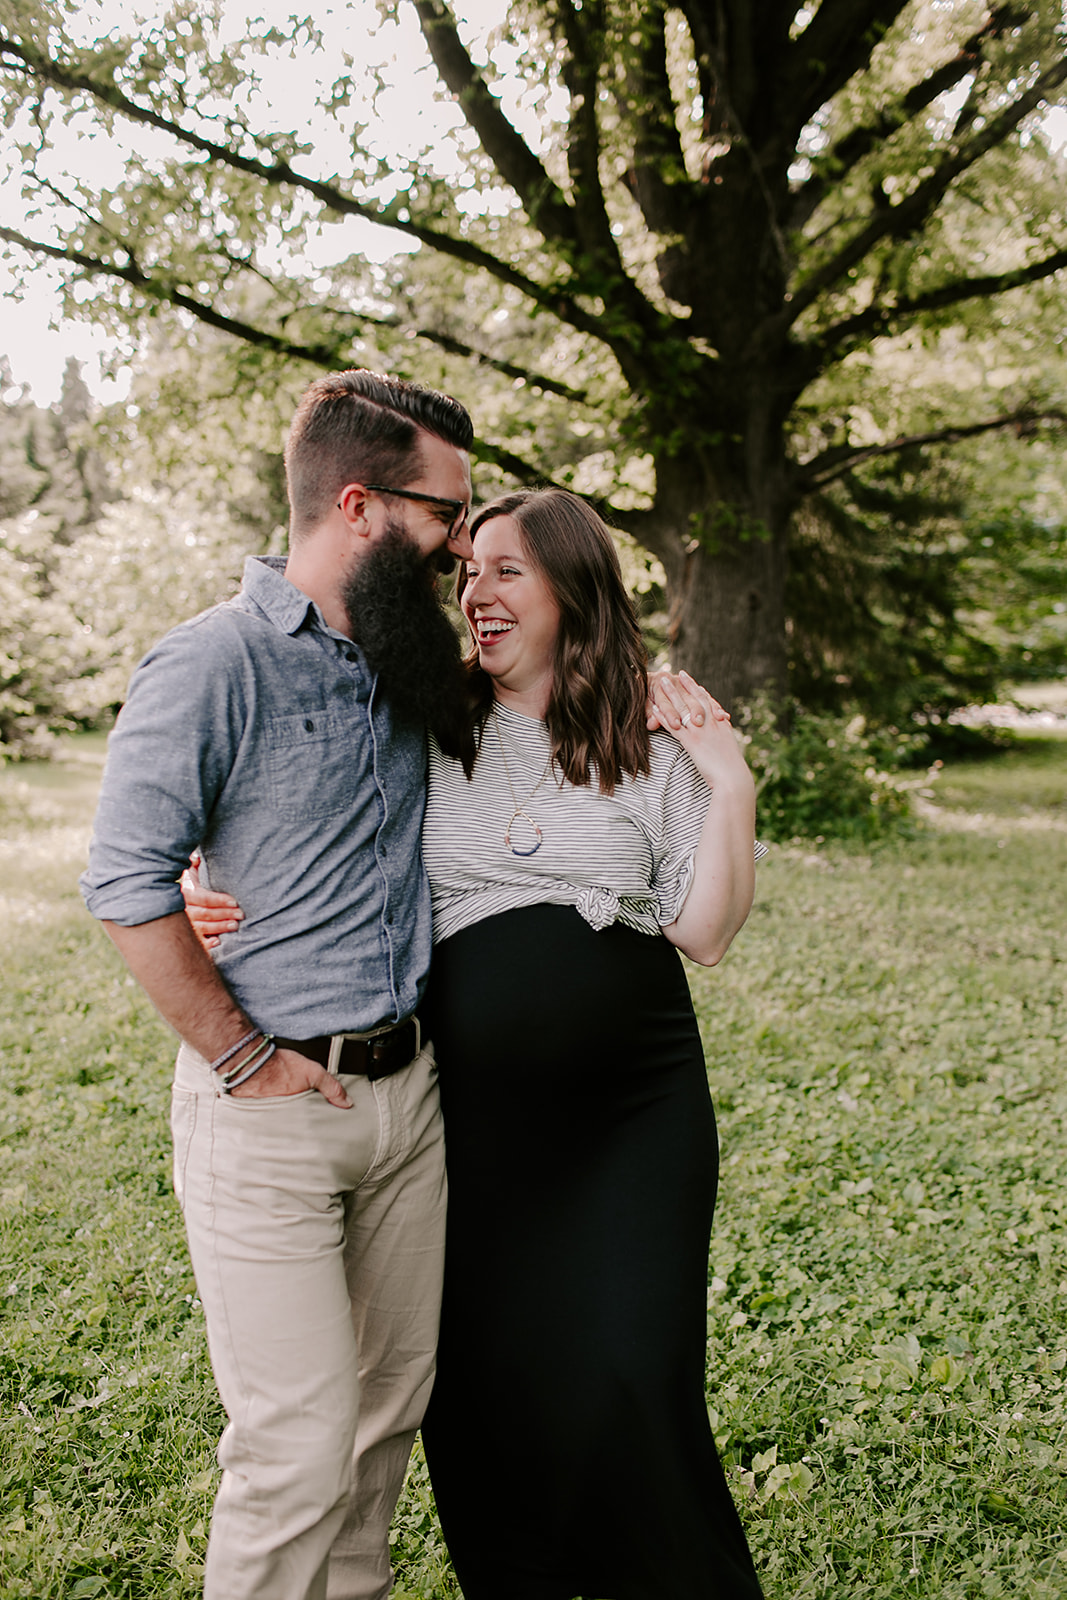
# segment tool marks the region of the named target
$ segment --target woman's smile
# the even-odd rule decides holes
[[[468,563],[460,605],[476,642],[481,666],[493,679],[497,698],[531,715],[543,716],[550,690],[560,617],[559,607],[548,584],[529,556],[517,520],[503,515],[486,521],[474,536],[474,557]]]
[[[516,626],[515,622],[499,618],[477,618],[475,624],[477,638],[479,645],[490,645],[503,634],[509,632]]]

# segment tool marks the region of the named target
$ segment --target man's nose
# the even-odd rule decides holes
[[[473,559],[473,547],[467,523],[465,520],[463,524],[449,539],[449,547],[452,553],[464,561]]]

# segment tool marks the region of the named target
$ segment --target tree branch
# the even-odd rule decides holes
[[[776,106],[779,87],[777,64],[783,39],[783,8],[777,7],[773,22],[767,14],[771,8],[755,8],[746,0],[691,1],[682,7],[700,61],[706,70],[705,133],[725,136],[726,145],[742,152],[761,198],[783,282],[792,270],[793,258],[781,228],[780,208],[769,179],[775,159],[768,160],[768,144],[773,148],[779,141],[767,107]],[[717,226],[709,207],[714,191],[708,184],[714,163],[705,150],[704,181],[699,200],[705,225]],[[690,229],[689,250],[701,249]]]
[[[549,242],[556,244],[576,275],[571,292],[581,292],[590,267],[611,277],[612,285],[645,343],[651,333],[648,304],[625,272],[607,217],[599,174],[599,137],[596,118],[598,66],[595,51],[589,50],[585,25],[571,0],[557,0],[569,53],[563,71],[571,97],[572,115],[568,153],[574,201],[571,206],[499,108],[459,37],[454,18],[443,0],[413,0],[426,41],[441,78],[459,100],[463,114],[502,177],[516,191],[530,219]],[[597,335],[623,360],[628,342],[624,336],[606,337],[602,329]],[[590,8],[599,16],[599,0],[586,0]],[[594,284],[588,291],[603,294],[603,284]]]
[[[504,376],[577,404],[585,404],[588,399],[587,391],[575,389],[560,381],[501,359],[493,357],[439,330],[410,326],[401,317],[377,318],[361,314],[360,320],[375,326],[401,330],[432,343],[448,353],[472,360],[478,365],[500,373]]]
[[[645,10],[638,24],[641,38],[625,81],[625,99],[617,86],[615,95],[621,111],[629,115],[635,128],[633,169],[627,179],[648,226],[661,235],[681,235],[685,229],[688,211],[688,181],[684,156],[676,123],[669,110],[673,105],[667,68],[663,10],[659,6]]]
[[[583,310],[573,297],[573,286],[541,285],[478,246],[413,221],[400,219],[395,210],[356,200],[335,186],[297,172],[285,161],[277,160],[269,164],[218,144],[129,99],[112,83],[99,83],[86,74],[67,67],[0,34],[0,57],[10,56],[40,82],[70,92],[85,93],[142,125],[152,126],[225,167],[255,176],[271,186],[290,185],[318,199],[324,207],[340,215],[354,215],[400,232],[448,256],[484,270],[513,287],[564,322],[607,343],[598,319]]]
[[[461,41],[452,14],[442,0],[413,0],[423,34],[441,79],[457,98],[464,116],[504,180],[515,190],[532,224],[550,240],[572,248],[577,244],[574,213],[542,165],[503,113]]]
[[[351,313],[337,312],[331,314],[351,317],[355,327],[330,344],[303,345],[216,310],[212,305],[199,301],[165,280],[148,274],[133,261],[124,267],[66,246],[57,246],[29,238],[12,229],[0,225],[0,238],[29,252],[73,265],[90,274],[118,279],[156,303],[171,304],[193,315],[197,320],[242,340],[246,343],[331,370],[344,360],[352,338],[365,326],[403,331],[408,328],[401,317],[378,318],[366,313],[353,318]],[[445,333],[429,328],[409,329],[417,337],[450,354],[473,360],[478,364],[575,403],[583,403],[587,396],[561,382],[486,354]]]
[[[1006,3],[993,12],[984,26],[964,42],[956,56],[936,69],[892,104],[884,108],[872,122],[852,129],[812,163],[812,175],[795,191],[790,212],[789,228],[799,230],[809,220],[834,183],[851,170],[869,153],[930,105],[941,94],[952,88],[982,63],[985,44],[1027,19],[1030,8]]]
[[[477,438],[472,447],[472,454],[476,460],[494,464],[526,486],[537,488],[558,488],[563,487],[550,477],[546,472],[514,454],[505,447]]]
[[[956,177],[973,165],[985,153],[996,146],[1067,77],[1067,58],[1063,58],[1039,77],[1034,85],[998,116],[992,118],[963,148],[953,145],[933,173],[897,204],[878,208],[853,239],[809,276],[794,294],[784,314],[785,326],[793,323],[822,293],[863,260],[877,242],[890,237],[902,241],[918,231]]]
[[[818,359],[819,370],[831,358],[842,354],[858,340],[891,332],[921,315],[972,299],[987,298],[1045,279],[1067,267],[1067,247],[1028,266],[1000,274],[951,281],[921,295],[889,305],[873,306],[831,327],[815,342],[807,347]]]
[[[823,0],[809,24],[796,41],[776,92],[781,96],[781,123],[791,125],[797,135],[821,107],[829,101],[852,77],[869,63],[873,51],[903,9],[907,0]]]
[[[567,48],[563,63],[563,75],[570,99],[570,116],[567,141],[567,157],[574,201],[574,211],[582,246],[591,255],[607,263],[612,274],[622,278],[624,274],[615,239],[611,233],[600,177],[600,141],[597,117],[597,99],[599,84],[599,59],[603,49],[603,11],[601,0],[587,0],[579,13],[572,0],[557,0],[557,11]]]
[[[67,246],[58,246],[32,239],[6,226],[0,226],[0,239],[20,247],[31,253],[75,266],[92,275],[110,277],[126,283],[152,301],[173,305],[190,313],[200,321],[221,331],[232,334],[245,342],[294,359],[304,360],[329,370],[336,366],[339,356],[338,348],[323,346],[304,346],[217,311],[213,306],[197,300],[176,287],[145,272],[133,262],[126,266],[107,262]]]
[[[1067,413],[1057,408],[1039,410],[1031,407],[1024,407],[1017,411],[972,424],[966,424],[900,437],[884,445],[861,447],[844,444],[832,447],[796,467],[794,479],[801,493],[808,493],[842,477],[853,468],[865,461],[893,454],[910,447],[942,443],[953,443],[993,431],[1014,427],[1023,432],[1032,431],[1036,424],[1046,420],[1067,423]]]
[[[176,289],[157,283],[135,266],[119,267],[72,250],[32,240],[9,228],[0,225],[0,238],[30,251],[78,266],[87,272],[119,278],[148,297],[181,307],[205,324],[241,339],[245,343],[329,370],[335,370],[341,358],[340,347],[303,346],[232,317],[228,317]],[[476,460],[494,463],[522,483],[544,487],[560,487],[542,471],[504,447],[476,437],[471,450]],[[470,355],[501,371],[507,367],[431,330],[419,330],[417,335],[452,353]],[[528,382],[577,399],[576,393],[530,373]],[[364,320],[375,326],[400,325],[369,317]]]
[[[704,4],[701,0],[679,0],[679,7],[685,19],[693,41],[697,65],[699,87],[704,109],[702,131],[705,142],[727,129],[717,102],[718,74],[715,65],[719,57],[718,39],[722,24],[717,7]]]

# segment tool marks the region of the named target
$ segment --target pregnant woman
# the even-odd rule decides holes
[[[509,495],[484,508],[471,527],[474,558],[461,575],[461,605],[474,640],[471,667],[479,751],[471,774],[432,747],[423,847],[434,899],[435,953],[424,1013],[439,1065],[451,1194],[437,1378],[423,1432],[437,1505],[465,1600],[758,1600],[761,1591],[711,1436],[705,1397],[707,1259],[719,1160],[701,1044],[678,949],[704,965],[718,962],[750,911],[754,876],[754,786],[725,711],[689,678],[657,682],[656,703],[682,716],[677,731],[647,731],[645,653],[608,529],[577,496],[554,490]]]

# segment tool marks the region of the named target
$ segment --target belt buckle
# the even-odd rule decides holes
[[[368,1038],[368,1057],[367,1077],[373,1081],[392,1074],[417,1056],[421,1048],[421,1025],[417,1016],[413,1014],[402,1022],[387,1029],[381,1030]],[[378,1039],[382,1039],[393,1046],[393,1050],[404,1045],[397,1036],[406,1031],[409,1025],[413,1025],[415,1039],[414,1050],[399,1060],[389,1059],[390,1051],[380,1070],[376,1070],[379,1064],[375,1059],[375,1044]]]
[[[415,1048],[410,1059],[417,1057],[421,1050],[421,1024],[417,1014],[413,1014],[400,1023],[376,1030],[372,1033],[351,1033],[337,1034],[330,1037],[330,1047],[326,1070],[332,1075],[338,1076],[343,1047],[346,1040],[355,1039],[365,1041],[368,1046],[368,1054],[372,1056],[375,1040],[397,1032],[412,1022],[415,1032]]]

